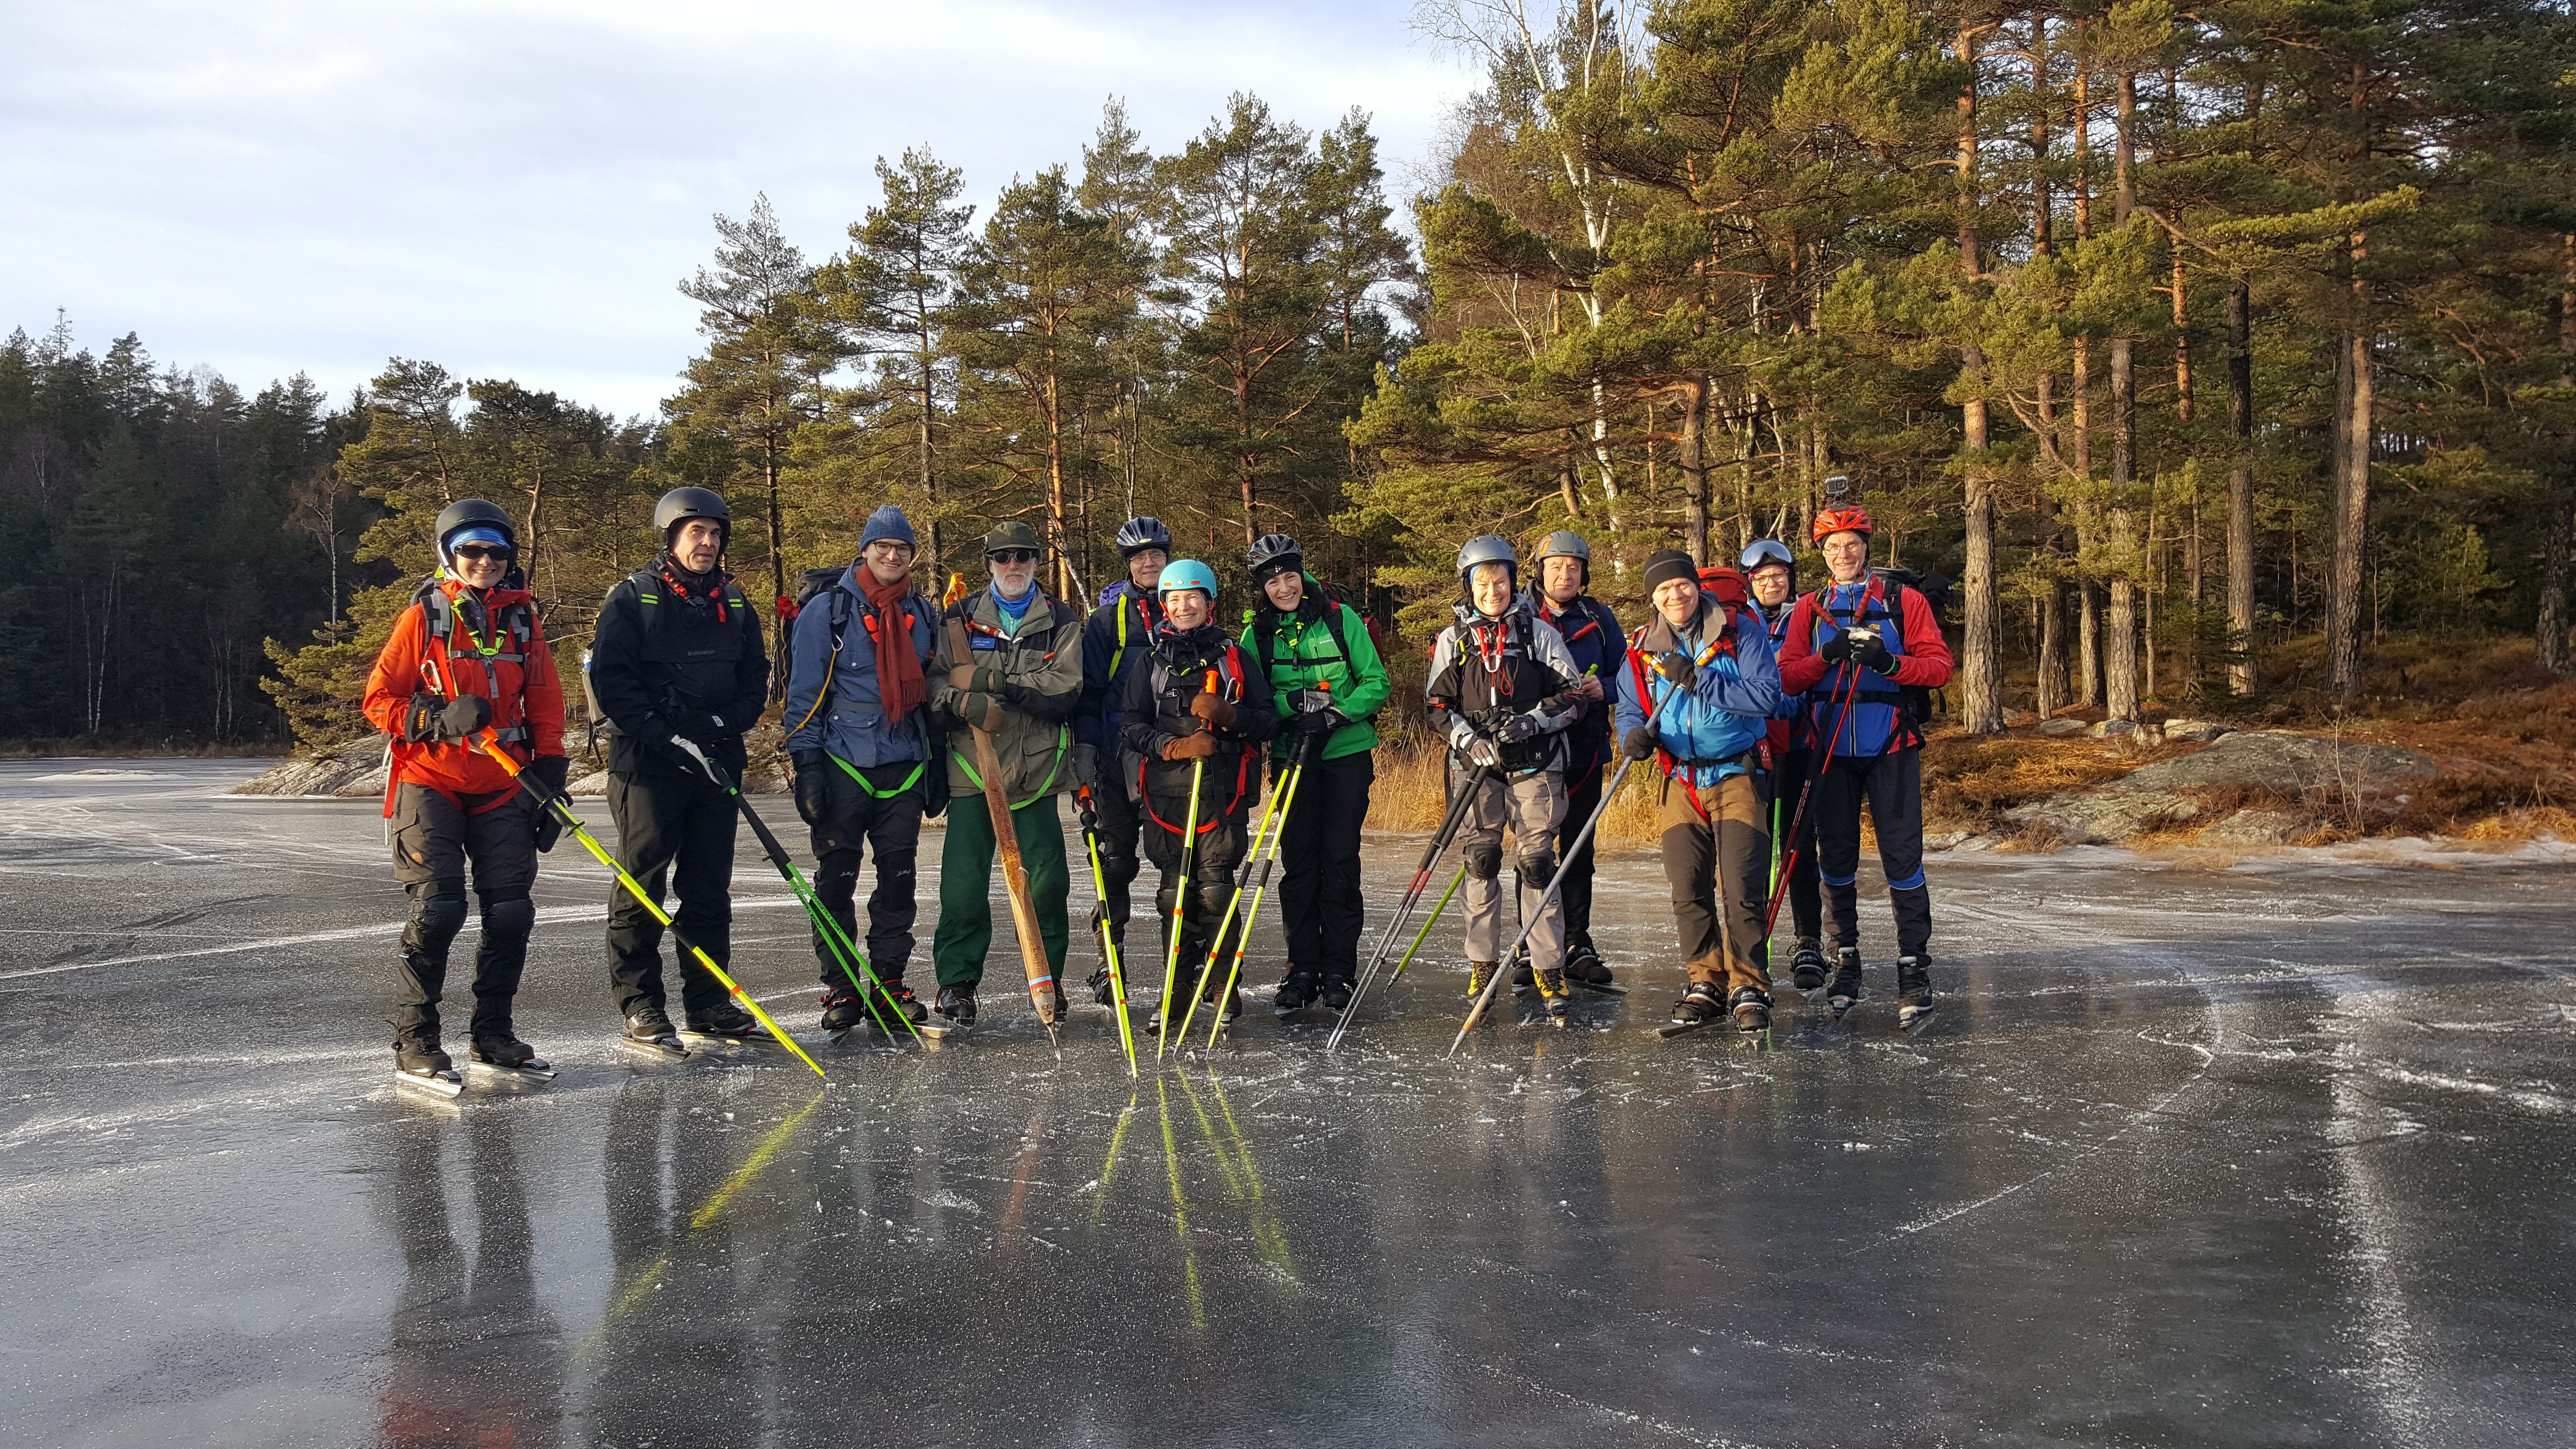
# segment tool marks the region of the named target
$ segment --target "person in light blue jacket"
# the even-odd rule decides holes
[[[865,848],[875,850],[877,875],[863,949],[883,991],[876,1010],[920,1022],[927,1014],[903,979],[915,941],[917,856],[923,815],[946,801],[946,772],[931,765],[937,753],[928,701],[927,665],[933,654],[938,610],[911,583],[916,536],[901,510],[889,504],[876,510],[864,528],[861,555],[835,584],[807,602],[793,636],[785,710],[798,813],[812,829],[817,893],[846,936],[856,939],[854,899]],[[852,1029],[870,1014],[827,939],[816,933],[823,989],[823,1029],[836,1033]]]
[[[1643,575],[1656,616],[1630,637],[1615,710],[1622,751],[1631,760],[1656,767],[1660,842],[1688,979],[1672,1020],[1695,1027],[1732,1010],[1737,1026],[1750,1033],[1768,1029],[1771,1002],[1759,953],[1765,904],[1764,862],[1769,843],[1762,798],[1754,777],[1757,751],[1782,692],[1769,630],[1750,605],[1742,576],[1733,569],[1698,570],[1686,554],[1666,549],[1647,558]]]

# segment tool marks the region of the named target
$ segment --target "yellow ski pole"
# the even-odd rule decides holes
[[[1157,1059],[1161,1061],[1171,1033],[1170,997],[1175,985],[1183,916],[1188,900],[1189,878],[1196,847],[1196,818],[1206,756],[1194,757],[1191,778],[1191,788],[1182,840],[1181,872],[1168,928],[1166,975],[1158,1002]],[[1218,672],[1212,669],[1206,672],[1205,693],[1216,693]]]
[[[662,905],[613,859],[574,813],[566,797],[525,774],[521,765],[510,757],[488,726],[481,737],[485,749],[542,807],[548,809],[656,920],[669,930],[675,942],[692,954],[757,1021],[819,1076],[828,1075],[704,950],[688,940]]]
[[[1085,786],[1075,791],[1078,811],[1094,880],[1095,896],[1100,903],[1098,934],[1114,997],[1121,1044],[1134,1079],[1139,1076],[1126,995],[1121,954],[1107,918],[1105,873],[1100,854],[1095,805],[1093,799],[1094,787]]]
[[[1279,793],[1277,809],[1278,823],[1270,832],[1267,856],[1257,856],[1250,879],[1245,882],[1252,890],[1250,906],[1242,912],[1242,928],[1237,934],[1225,985],[1219,995],[1221,1001],[1233,991],[1238,981],[1251,930],[1265,896],[1268,880],[1284,835],[1284,829],[1307,764],[1301,759],[1291,772]],[[1221,1007],[1215,1011],[1207,1047],[1212,1050],[1223,1025],[1223,1012]],[[1237,899],[1241,898],[1244,887],[1238,886]],[[1222,942],[1224,930],[1221,926],[1218,938]]]

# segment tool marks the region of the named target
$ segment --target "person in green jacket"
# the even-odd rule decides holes
[[[1360,614],[1330,598],[1304,570],[1301,547],[1292,536],[1271,533],[1253,543],[1248,561],[1259,599],[1241,642],[1271,689],[1282,724],[1271,749],[1274,790],[1299,758],[1309,761],[1286,820],[1279,826],[1286,868],[1280,887],[1289,963],[1273,1005],[1282,1017],[1318,1004],[1337,1012],[1350,1000],[1364,918],[1360,872],[1360,841],[1374,776],[1373,751],[1380,740],[1370,720],[1391,694],[1391,681]]]

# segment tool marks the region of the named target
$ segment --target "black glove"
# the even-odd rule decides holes
[[[1641,726],[1628,730],[1621,742],[1622,753],[1631,761],[1644,761],[1655,753],[1657,746],[1657,737],[1654,730]]]
[[[479,695],[464,694],[451,701],[436,693],[418,692],[412,696],[404,716],[403,739],[414,743],[457,740],[467,738],[484,728],[491,720],[490,703]]]
[[[706,713],[681,709],[669,715],[673,733],[694,743],[704,746],[730,732],[721,717]]]
[[[1285,724],[1286,729],[1295,734],[1327,737],[1351,722],[1349,717],[1336,708],[1328,707],[1291,716]]]
[[[1689,655],[1677,649],[1660,654],[1654,661],[1657,672],[1666,680],[1677,687],[1688,688],[1695,677],[1696,668]]]
[[[1101,783],[1100,754],[1096,747],[1085,744],[1076,744],[1071,748],[1069,765],[1071,780],[1080,789],[1097,789]]]
[[[1835,626],[1818,646],[1817,655],[1828,663],[1838,663],[1851,657],[1854,651],[1854,643],[1848,631]]]
[[[566,787],[570,763],[567,756],[539,756],[526,767],[526,772],[544,785],[550,793],[561,794]]]
[[[1540,723],[1535,712],[1513,714],[1503,721],[1495,731],[1495,739],[1505,745],[1520,743],[1533,738],[1541,732]]]
[[[828,812],[827,789],[830,764],[822,752],[804,751],[792,755],[794,802],[799,815],[810,827],[823,824]]]
[[[1853,647],[1852,658],[1864,668],[1883,674],[1892,673],[1895,658],[1885,644],[1874,632],[1861,637],[1859,642]]]

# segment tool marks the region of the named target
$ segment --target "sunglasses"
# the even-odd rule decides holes
[[[989,561],[1017,564],[1035,563],[1039,556],[1038,551],[1026,549],[1010,549],[993,552],[987,555]]]
[[[475,561],[490,559],[507,562],[514,556],[514,550],[507,546],[472,544],[462,544],[451,550],[458,560]]]

